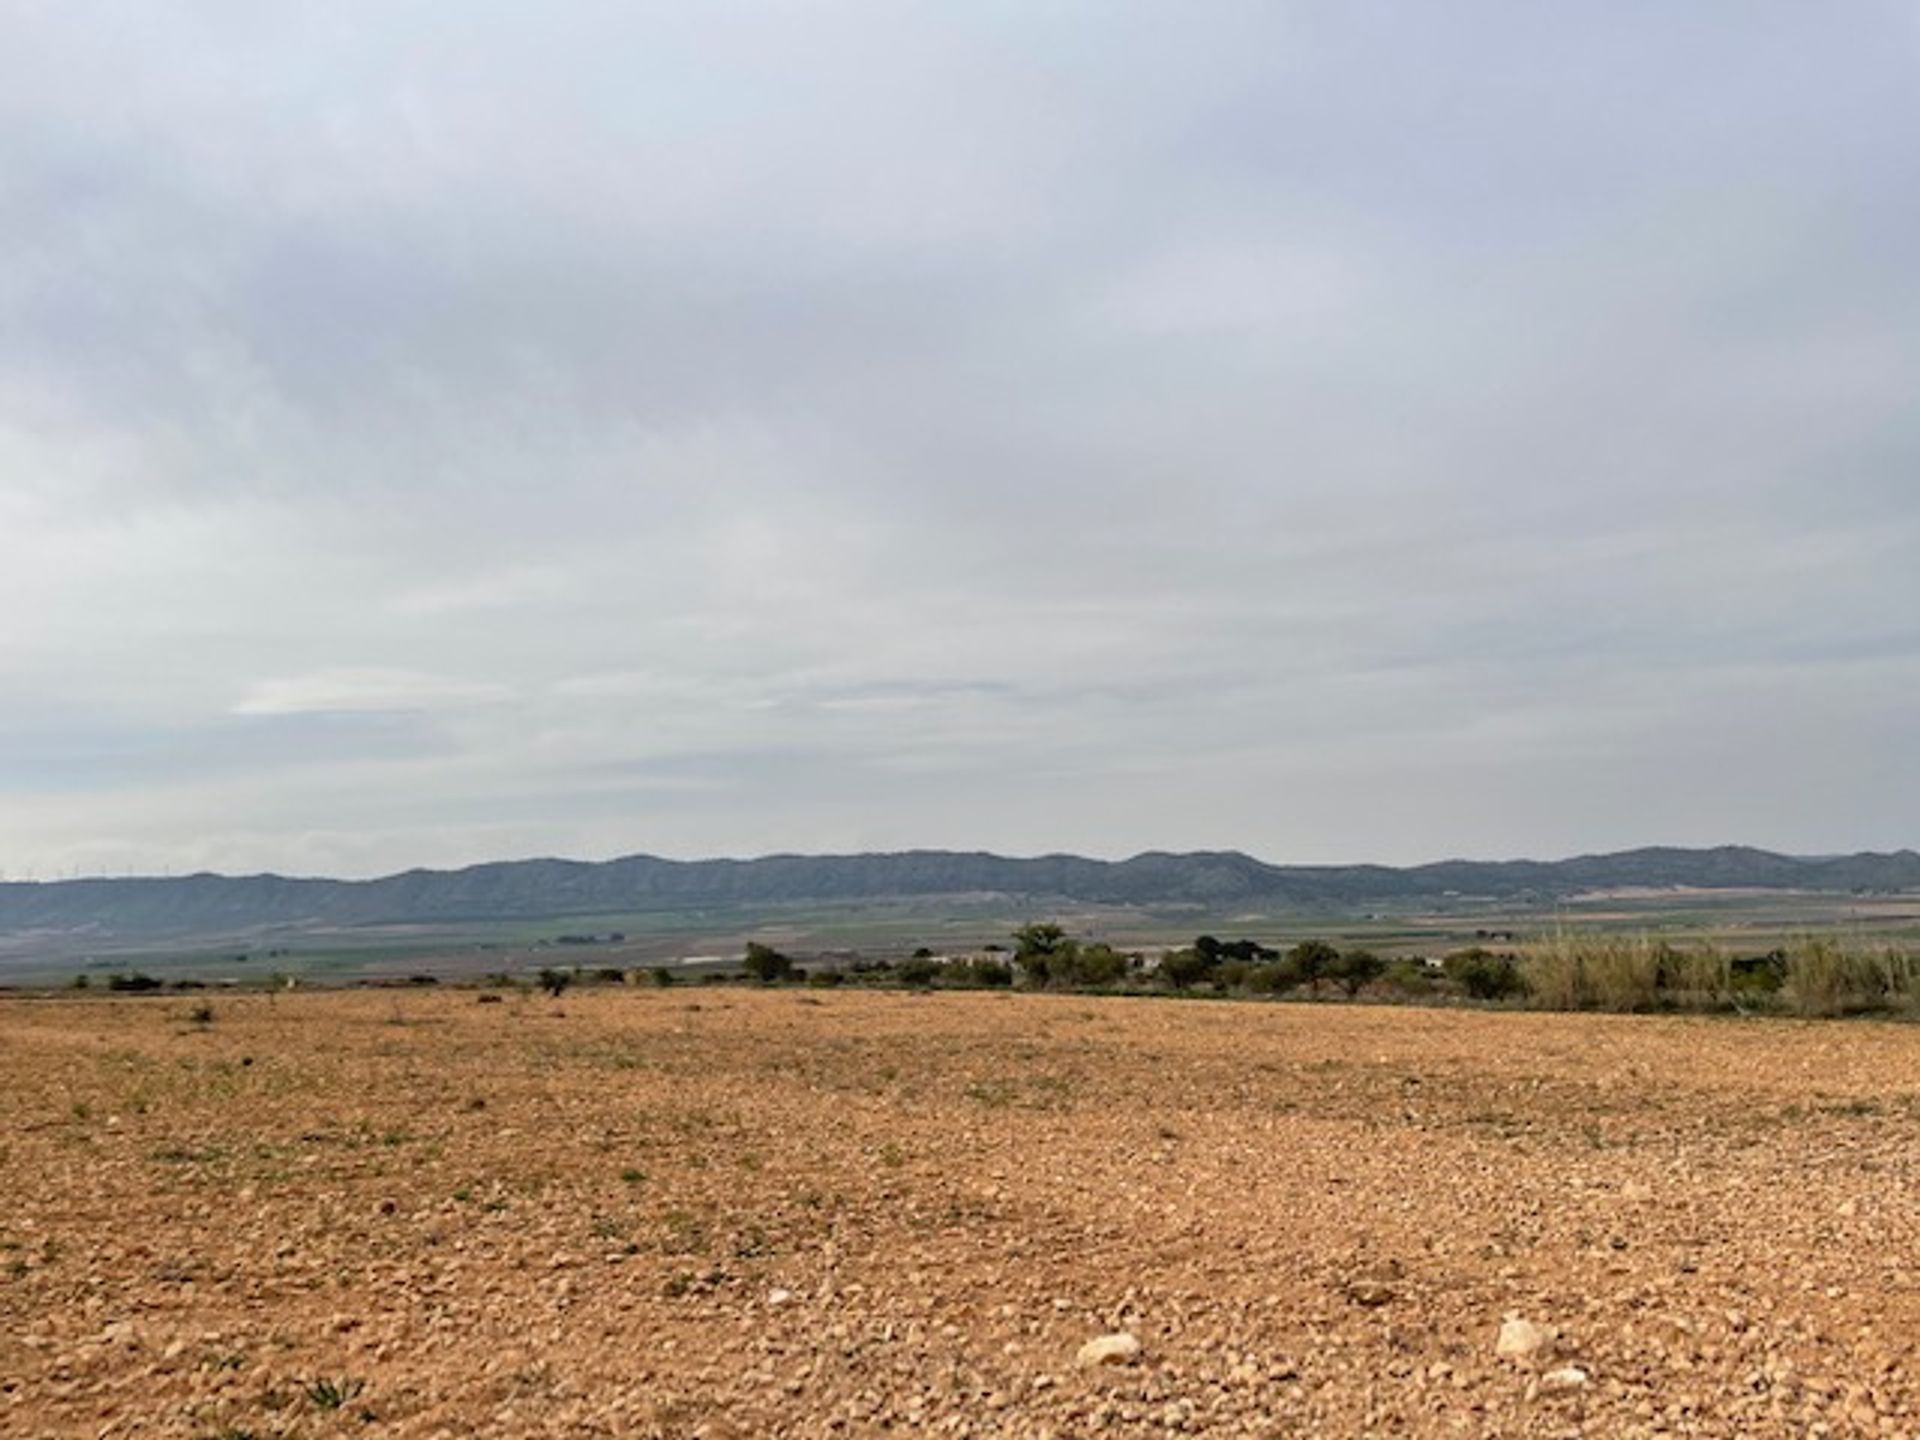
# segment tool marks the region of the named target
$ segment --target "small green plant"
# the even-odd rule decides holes
[[[303,1387],[307,1399],[314,1408],[323,1412],[337,1412],[360,1397],[365,1391],[365,1382],[357,1379],[348,1378],[340,1380],[321,1379],[310,1382]]]
[[[1430,995],[1435,987],[1435,980],[1429,968],[1418,960],[1402,958],[1394,961],[1389,964],[1382,978],[1382,984],[1391,991],[1404,996],[1413,997]]]
[[[648,1178],[646,1170],[629,1167],[622,1170],[619,1177],[622,1182],[629,1185],[643,1184]]]

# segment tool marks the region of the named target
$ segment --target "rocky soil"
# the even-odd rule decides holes
[[[481,1004],[474,991],[217,996],[209,1024],[183,998],[0,1002],[0,1434],[24,1436],[603,1436],[1742,1435],[1920,1435],[1920,1029],[1875,1024],[1645,1018],[983,994],[908,995],[727,989],[599,990]]]

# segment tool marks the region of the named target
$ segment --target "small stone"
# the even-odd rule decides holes
[[[1139,1356],[1141,1349],[1139,1340],[1130,1333],[1121,1332],[1092,1339],[1081,1347],[1077,1356],[1077,1363],[1083,1367],[1129,1364]]]
[[[1546,1331],[1529,1321],[1515,1317],[1506,1320],[1501,1327],[1496,1344],[1496,1354],[1501,1357],[1522,1358],[1532,1355],[1545,1346],[1549,1338]]]
[[[786,1305],[792,1302],[794,1298],[793,1292],[783,1288],[776,1288],[769,1291],[766,1303],[771,1307],[778,1307]]]
[[[1539,1386],[1542,1393],[1566,1392],[1581,1389],[1587,1385],[1589,1377],[1586,1371],[1576,1366],[1568,1366],[1548,1372],[1540,1377]]]

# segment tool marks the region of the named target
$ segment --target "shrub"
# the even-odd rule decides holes
[[[1443,962],[1443,969],[1448,979],[1459,985],[1469,997],[1481,1000],[1500,1000],[1521,993],[1526,987],[1514,956],[1507,954],[1495,954],[1479,946],[1448,955]]]
[[[1228,960],[1218,965],[1213,974],[1213,981],[1217,989],[1228,991],[1245,989],[1258,967],[1240,960]]]
[[[950,974],[957,983],[988,988],[1009,987],[1013,981],[1013,971],[1009,964],[990,955],[961,962],[951,967]]]
[[[1056,968],[1059,978],[1068,984],[1093,987],[1110,986],[1125,978],[1131,969],[1132,958],[1104,943],[1096,943],[1081,947],[1075,947],[1064,956]]]
[[[1063,927],[1053,922],[1031,922],[1015,931],[1013,937],[1016,943],[1014,962],[1025,974],[1030,983],[1043,986],[1049,983],[1058,971],[1065,969],[1077,949],[1077,943],[1067,937]]]
[[[545,967],[537,973],[537,980],[541,988],[551,997],[559,998],[571,984],[572,976],[568,971]]]
[[[930,958],[921,956],[917,955],[901,963],[896,972],[901,983],[913,987],[925,988],[931,986],[941,970],[939,965]]]
[[[1340,959],[1340,952],[1326,941],[1310,940],[1296,945],[1286,953],[1285,962],[1291,969],[1298,983],[1304,983],[1317,992],[1320,980],[1329,974]]]
[[[648,976],[651,984],[658,988],[669,988],[676,983],[675,976],[671,970],[662,966],[657,966],[648,971]]]
[[[760,942],[749,942],[742,965],[746,973],[763,984],[772,984],[791,975],[793,968],[792,960],[777,950]]]
[[[1160,978],[1170,987],[1177,990],[1186,989],[1207,979],[1215,965],[1194,946],[1168,952],[1161,960],[1158,970]]]
[[[808,978],[809,986],[817,988],[828,988],[840,986],[845,982],[846,977],[844,971],[837,969],[826,969],[813,972]]]
[[[1340,984],[1350,998],[1382,975],[1386,969],[1386,963],[1376,954],[1368,950],[1362,949],[1345,952],[1331,962],[1327,974]]]
[[[148,992],[162,989],[163,981],[139,972],[110,975],[108,979],[108,990],[118,992]]]
[[[1417,960],[1403,958],[1392,961],[1386,968],[1382,977],[1383,985],[1401,995],[1410,997],[1430,995],[1435,987],[1435,981],[1431,972],[1425,964]]]
[[[1253,968],[1248,978],[1248,987],[1258,993],[1279,994],[1299,984],[1299,973],[1289,961],[1281,960]]]

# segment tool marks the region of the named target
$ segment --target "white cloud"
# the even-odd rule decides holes
[[[269,716],[400,712],[460,709],[502,701],[511,695],[506,686],[401,670],[340,668],[298,676],[264,680],[254,685],[233,708],[234,715]]]

